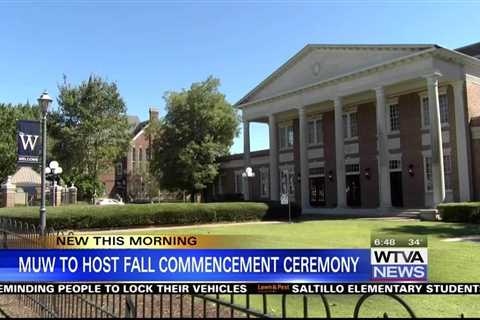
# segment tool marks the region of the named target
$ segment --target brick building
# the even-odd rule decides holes
[[[153,185],[149,172],[149,167],[150,153],[152,141],[151,136],[148,129],[151,123],[159,118],[159,111],[155,108],[149,108],[149,120],[140,122],[137,116],[129,116],[129,122],[132,128],[132,137],[127,155],[119,162],[115,166],[115,193],[119,195],[124,199],[128,201],[143,200],[151,198],[155,190],[151,190]]]
[[[480,199],[480,55],[480,43],[453,50],[435,45],[308,45],[263,81],[236,104],[242,110],[244,130],[244,153],[224,159],[221,164],[221,174],[212,188],[215,194],[242,193],[245,199],[278,201],[281,193],[289,192],[305,213],[347,211],[351,208],[369,208],[382,212],[392,207],[411,208],[435,207],[438,203],[446,201],[466,201]],[[252,121],[269,124],[270,149],[251,153],[249,125]],[[247,178],[242,175],[247,167],[252,167],[256,177]]]

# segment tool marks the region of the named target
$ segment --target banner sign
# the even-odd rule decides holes
[[[17,123],[17,135],[18,157],[17,164],[38,164],[40,161],[41,149],[42,145],[40,134],[40,121],[20,120]]]
[[[260,283],[240,283],[218,282],[213,283],[191,282],[150,282],[97,282],[93,283],[89,282],[61,283],[42,282],[28,283],[10,282],[0,283],[0,294],[133,294],[290,294],[298,294],[302,295],[309,294],[351,294],[355,295],[362,294],[399,294],[406,295],[431,294],[440,295],[447,294],[480,295],[480,283],[474,283]]]
[[[364,249],[167,249],[163,250],[95,249],[74,249],[70,250],[48,249],[8,249],[0,251],[0,281],[68,281],[185,281],[208,282],[212,281],[245,282],[364,282],[371,280],[370,249]]]

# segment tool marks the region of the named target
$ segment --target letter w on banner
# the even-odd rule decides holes
[[[17,164],[38,164],[40,158],[42,143],[40,136],[40,121],[19,120],[17,123],[17,135],[18,157]]]

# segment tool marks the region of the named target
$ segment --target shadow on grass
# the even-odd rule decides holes
[[[407,234],[428,235],[435,235],[442,238],[447,238],[467,236],[480,235],[480,225],[468,224],[454,223],[447,224],[439,222],[438,224],[432,225],[419,225],[421,224],[406,225],[384,228],[378,231],[388,233],[395,233],[399,234],[403,233]]]

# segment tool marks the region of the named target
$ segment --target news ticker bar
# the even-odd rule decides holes
[[[117,283],[0,283],[0,294],[301,294],[404,294],[408,295],[425,294],[440,295],[447,294],[480,295],[480,284],[472,283],[366,283],[312,283],[308,284],[302,283],[161,283],[157,282],[141,283]]]

